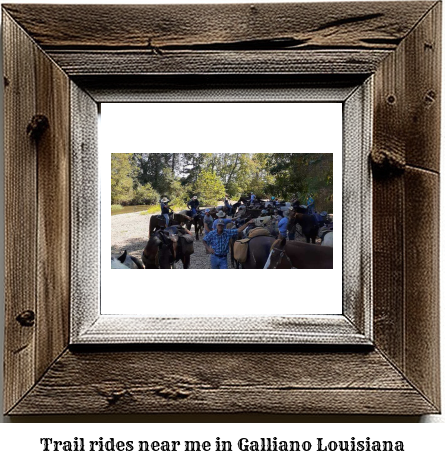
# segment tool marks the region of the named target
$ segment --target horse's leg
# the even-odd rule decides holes
[[[182,259],[183,264],[183,268],[185,269],[189,269],[190,265],[190,255],[185,255]]]

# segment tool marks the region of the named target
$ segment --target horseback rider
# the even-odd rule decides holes
[[[256,197],[254,193],[252,192],[251,191],[250,200],[250,205],[253,205],[255,201]]]
[[[310,193],[307,200],[307,213],[310,215],[314,214],[315,210],[315,203],[312,192]]]
[[[197,210],[198,210],[200,204],[198,200],[198,198],[196,195],[192,197],[187,204],[187,207],[189,207],[191,211],[191,216],[193,217],[197,214]]]
[[[160,203],[161,207],[161,215],[164,216],[166,223],[166,228],[167,226],[168,228],[170,216],[169,218],[170,212],[173,213],[173,210],[169,207],[168,202],[169,204],[169,200],[167,197],[163,197],[165,198],[162,198]]]

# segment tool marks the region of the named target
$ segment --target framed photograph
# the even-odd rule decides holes
[[[439,353],[439,218],[441,2],[395,2],[193,5],[2,5],[5,117],[6,268],[4,414],[168,413],[421,414],[440,412]],[[155,211],[144,216],[137,211],[120,224],[110,213],[110,201],[132,202],[152,195]],[[326,216],[336,214],[336,246],[322,245],[319,233],[312,237],[299,215],[314,218],[329,227]],[[118,165],[130,168],[120,191],[109,184]],[[208,208],[217,222],[199,239],[199,220]],[[145,271],[110,268],[110,249],[113,261],[141,263]],[[228,272],[208,269],[231,267],[229,235],[233,240],[233,269]],[[256,256],[254,243],[261,237],[265,244]],[[245,177],[233,182],[243,162]],[[298,229],[302,240],[287,237]],[[299,212],[302,202],[310,214]]]

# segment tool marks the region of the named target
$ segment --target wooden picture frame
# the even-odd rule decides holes
[[[168,413],[423,414],[440,412],[438,238],[441,23],[441,2],[407,2],[369,3],[214,5],[3,5],[5,132],[6,263],[5,270],[5,359],[4,412],[9,415],[103,413]],[[367,335],[369,344],[344,341],[340,344],[295,345],[159,344],[70,344],[70,303],[76,291],[70,276],[83,261],[73,240],[73,229],[83,223],[86,236],[96,227],[82,208],[71,209],[70,196],[76,186],[82,185],[77,200],[86,202],[96,193],[81,171],[73,171],[72,156],[78,156],[86,173],[98,169],[95,157],[97,103],[133,99],[167,88],[180,92],[200,87],[334,87],[359,86],[372,79],[372,134],[368,160],[372,167],[372,313],[369,321],[359,312],[349,319],[358,332]],[[81,293],[85,308],[92,304],[88,294]]]

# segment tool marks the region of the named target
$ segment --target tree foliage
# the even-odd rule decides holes
[[[225,196],[225,188],[219,176],[215,173],[208,170],[206,171],[201,171],[194,185],[194,190],[195,194],[199,197],[201,204],[206,205],[214,205]]]
[[[192,195],[198,195],[202,204],[212,205],[223,198],[226,193],[233,199],[237,199],[240,195],[254,192],[258,198],[268,198],[272,195],[283,200],[290,200],[299,192],[301,201],[305,201],[308,194],[312,193],[315,197],[317,209],[332,210],[333,165],[332,154],[296,153],[134,153],[130,154],[112,154],[112,203],[133,203],[156,204],[162,196],[166,196],[176,204],[185,203]]]

